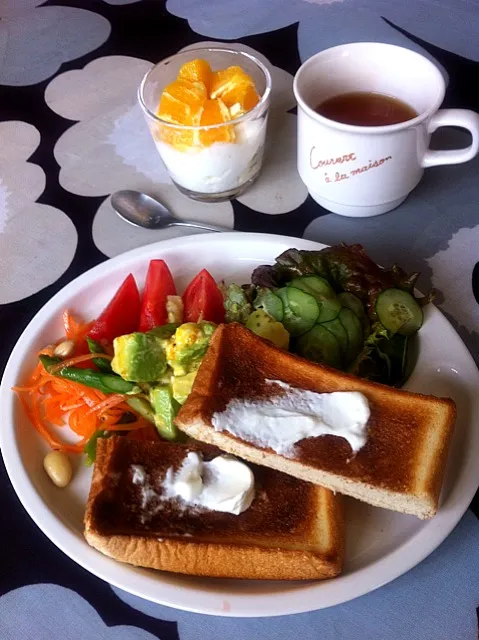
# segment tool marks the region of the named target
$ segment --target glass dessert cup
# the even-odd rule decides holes
[[[182,193],[193,199],[205,202],[218,202],[233,199],[249,188],[259,175],[262,163],[271,90],[271,77],[265,65],[253,56],[244,52],[220,48],[197,48],[181,52],[158,63],[144,77],[138,90],[138,98],[157,149],[174,184]],[[255,107],[233,120],[205,126],[173,124],[162,119],[157,114],[161,96],[165,87],[176,79],[180,68],[187,62],[197,59],[206,60],[214,71],[238,65],[252,78],[260,98]]]

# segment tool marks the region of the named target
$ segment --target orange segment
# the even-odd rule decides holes
[[[185,123],[191,120],[191,110],[190,106],[173,97],[168,94],[164,93],[161,98],[158,113],[159,117],[166,121],[177,124]]]
[[[165,88],[162,94],[158,111],[159,117],[168,122],[176,124],[192,125],[197,123],[196,121],[201,109],[202,105],[207,98],[207,93],[206,86],[201,82],[180,79],[173,82]]]
[[[221,99],[205,100],[200,118],[200,126],[206,126],[213,125],[227,122],[231,120],[231,116],[229,110]],[[234,127],[230,126],[224,126],[211,129],[199,131],[199,142],[204,146],[209,146],[216,142],[235,142],[235,136]]]
[[[207,91],[209,92],[212,76],[212,71],[208,61],[201,59],[194,59],[184,64],[180,69],[178,75],[178,79],[183,79],[195,82],[202,82],[205,86]]]
[[[184,151],[193,146],[194,142],[194,133],[190,130],[183,130],[177,129],[163,125],[159,132],[159,137],[162,141],[175,147],[179,150]]]
[[[223,99],[228,107],[232,118],[237,118],[251,110],[258,104],[260,98],[254,87],[249,85],[243,85],[236,89],[236,88],[226,94]]]
[[[212,74],[212,78],[210,92],[211,99],[220,98],[225,102],[229,101],[227,97],[228,93],[232,91],[236,91],[245,86],[252,86],[254,89],[254,83],[251,77],[239,66],[232,66],[222,70],[217,71]]]
[[[150,130],[154,139],[158,142],[164,142],[177,148],[180,150],[184,151],[194,145],[194,130],[178,128],[164,124],[150,124]]]
[[[164,122],[179,125],[207,127],[221,125],[241,116],[255,107],[260,99],[252,79],[240,66],[232,66],[213,73],[207,60],[195,59],[186,63],[180,68],[177,79],[166,87],[162,94],[157,114]],[[153,134],[155,138],[164,141],[182,151],[195,146],[209,146],[217,142],[235,142],[235,130],[233,125],[226,125],[206,130],[185,130],[173,128],[162,123]]]
[[[231,119],[229,110],[221,99],[211,99],[205,101],[200,117],[200,126],[206,126],[220,124],[228,121]]]

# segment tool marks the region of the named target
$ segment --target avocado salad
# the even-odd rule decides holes
[[[111,363],[112,370],[124,380],[136,383],[148,397],[147,401],[143,400],[143,409],[137,404],[138,412],[155,424],[160,435],[169,440],[177,440],[180,434],[174,425],[173,421],[180,407],[184,403],[190,392],[198,369],[216,327],[214,323],[201,321],[197,323],[169,324],[155,328],[146,333],[135,333],[119,337],[114,340],[114,357]],[[142,398],[135,398],[141,403]]]
[[[174,425],[174,418],[190,393],[197,372],[215,330],[225,319],[223,294],[211,274],[204,268],[194,277],[180,296],[169,268],[163,260],[150,260],[144,286],[141,292],[132,273],[127,276],[107,305],[95,320],[84,322],[67,309],[63,313],[64,337],[56,343],[45,347],[40,351],[38,363],[25,383],[12,389],[18,394],[32,425],[52,449],[65,453],[86,454],[87,465],[95,461],[97,440],[119,434],[138,440],[154,440],[160,438],[179,441],[185,438]],[[63,437],[62,427],[68,426],[80,438],[75,442]]]
[[[179,409],[190,393],[197,371],[217,325],[206,321],[196,323],[168,324],[153,329],[145,333],[137,332],[117,337],[113,342],[114,357],[110,362],[103,362],[101,371],[66,366],[57,370],[55,375],[99,390],[107,394],[122,394],[127,395],[126,404],[148,422],[154,424],[160,436],[168,440],[181,441],[182,435],[175,426],[173,421]],[[90,462],[94,461],[97,438],[115,435],[115,430],[104,431],[98,430],[84,447]],[[54,371],[63,359],[40,354],[40,359],[46,370]],[[128,415],[124,415],[121,422],[128,424]]]
[[[66,339],[43,350],[27,385],[16,388],[35,428],[52,448],[68,453],[86,453],[87,465],[95,460],[97,439],[119,434],[140,439],[162,438],[179,441],[186,437],[174,425],[175,417],[191,391],[196,375],[216,327],[223,322],[238,322],[277,346],[310,360],[375,381],[396,386],[403,384],[410,370],[408,354],[411,340],[423,324],[423,306],[432,299],[432,294],[420,298],[413,291],[419,274],[408,275],[396,265],[388,269],[379,266],[368,257],[361,245],[339,245],[316,251],[289,249],[280,255],[273,264],[256,267],[248,284],[218,284],[205,268],[195,276],[182,295],[178,296],[172,274],[163,260],[151,260],[142,294],[130,273],[99,317],[91,323],[80,323],[66,310],[63,316]],[[75,443],[65,442],[49,425],[63,426],[65,423],[82,439]]]

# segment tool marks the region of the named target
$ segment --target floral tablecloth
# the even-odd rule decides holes
[[[0,336],[0,373],[17,338],[38,309],[58,290],[83,271],[125,250],[184,233],[176,230],[152,232],[134,228],[121,221],[111,209],[110,194],[119,188],[135,188],[158,196],[177,214],[221,224],[239,230],[285,234],[329,243],[361,241],[375,260],[387,264],[397,261],[407,269],[422,271],[421,288],[436,287],[439,305],[449,318],[479,362],[479,158],[469,164],[428,170],[422,183],[399,209],[383,216],[362,220],[346,219],[326,212],[310,199],[295,170],[296,118],[292,86],[293,75],[303,60],[323,48],[351,41],[385,41],[415,49],[435,60],[450,79],[444,106],[479,109],[479,4],[477,0],[405,0],[401,3],[374,0],[170,0],[165,4],[159,0],[3,0],[0,4]],[[334,608],[284,618],[228,619],[181,612],[144,601],[109,586],[73,563],[42,535],[21,507],[1,466],[0,639],[93,638],[184,640],[191,638],[314,639],[476,639],[479,609],[479,505],[477,498],[454,532],[432,555],[411,572],[375,592]],[[156,153],[135,98],[139,80],[153,63],[183,48],[206,42],[224,43],[256,54],[270,67],[274,85],[269,144],[260,181],[236,201],[209,206],[188,200],[174,188]],[[462,131],[449,131],[434,142],[440,147],[463,146],[469,142]]]

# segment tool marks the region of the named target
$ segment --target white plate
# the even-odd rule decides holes
[[[217,278],[246,283],[255,265],[272,262],[286,248],[319,249],[322,245],[300,239],[256,234],[224,233],[192,236],[161,242],[134,250],[101,264],[73,281],[49,301],[33,319],[15,346],[6,368],[0,391],[1,418],[0,443],[10,479],[24,507],[43,532],[67,555],[95,575],[124,590],[149,600],[185,610],[225,616],[268,616],[310,611],[342,603],[379,587],[408,571],[434,550],[452,530],[470,503],[479,483],[479,440],[478,405],[479,373],[467,349],[444,316],[432,304],[427,307],[424,326],[420,333],[417,365],[406,387],[411,390],[449,396],[456,400],[458,416],[439,513],[432,520],[424,522],[412,517],[370,507],[352,500],[347,503],[347,557],[344,573],[334,580],[319,582],[275,582],[203,579],[139,569],[109,559],[87,545],[83,538],[83,515],[92,472],[78,461],[74,479],[67,489],[59,490],[47,479],[41,465],[46,446],[33,430],[10,388],[22,381],[34,364],[37,350],[62,336],[61,313],[66,308],[77,310],[86,318],[94,317],[103,308],[126,275],[132,271],[139,284],[143,283],[148,262],[152,258],[166,259],[180,289],[204,266]]]

